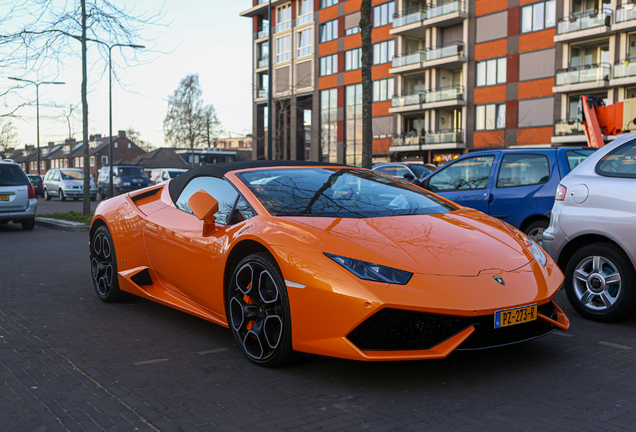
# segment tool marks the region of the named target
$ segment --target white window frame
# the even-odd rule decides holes
[[[320,58],[320,68],[319,72],[320,76],[329,76],[338,73],[338,54],[332,54],[330,55],[324,56]]]
[[[93,167],[95,166],[95,156],[90,156],[90,166]]]
[[[506,77],[507,71],[507,57],[500,57],[498,58],[489,59],[476,62],[476,86],[481,87],[492,86],[506,83],[507,81]],[[489,77],[489,73],[494,67],[494,81],[488,79]]]
[[[276,8],[276,32],[284,31],[291,28],[291,3],[286,4]],[[285,18],[283,21],[280,17]]]
[[[108,164],[108,156],[104,155],[102,155],[101,158],[101,165],[103,166],[107,166]]]
[[[505,102],[500,103],[477,105],[475,108],[475,130],[479,131],[498,130],[505,129],[506,117],[506,106]]]
[[[541,31],[546,29],[556,27],[556,0],[546,0],[521,6],[520,17],[520,33],[525,34],[537,31]],[[529,28],[524,29],[524,19],[525,17],[529,18]],[[548,21],[548,13],[550,7],[551,9],[551,21]],[[539,17],[539,12],[542,15]]]
[[[298,13],[297,21],[297,25],[301,25],[313,20],[313,8],[314,0],[298,0],[297,5],[297,15]],[[303,10],[304,9],[303,5],[308,10]]]
[[[281,63],[290,60],[290,45],[291,35],[287,35],[283,36],[276,39],[276,63]]]
[[[297,42],[297,58],[302,57],[313,54],[313,27],[309,27],[297,32],[296,36]]]

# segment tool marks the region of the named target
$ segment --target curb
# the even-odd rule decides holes
[[[87,232],[90,230],[90,226],[83,225],[73,222],[54,219],[44,218],[36,218],[35,225],[47,228],[57,230],[72,232]]]

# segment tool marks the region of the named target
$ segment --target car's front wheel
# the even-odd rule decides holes
[[[105,302],[114,302],[125,299],[126,295],[119,288],[117,272],[117,265],[115,249],[111,234],[105,226],[102,226],[97,229],[92,237],[90,247],[91,271],[94,287],[99,298]]]
[[[226,306],[229,326],[238,344],[246,357],[256,364],[267,367],[279,366],[291,360],[294,353],[292,349],[290,309],[286,287],[280,270],[274,259],[268,253],[256,253],[248,256],[241,261],[234,271],[227,287]]]
[[[628,257],[618,248],[609,244],[597,243],[581,247],[570,259],[566,267],[564,287],[569,300],[573,307],[585,318],[603,322],[610,322],[622,319],[632,311],[636,301],[636,273]]]
[[[59,189],[59,196],[61,201],[66,201],[66,195],[65,197],[64,193],[62,189]]]
[[[45,200],[50,202],[51,198],[50,194],[49,194],[47,189],[44,189],[44,192],[43,192]]]

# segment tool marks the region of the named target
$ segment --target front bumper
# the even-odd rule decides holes
[[[6,222],[7,221],[13,221],[18,222],[20,221],[34,219],[37,212],[37,199],[29,199],[29,205],[26,210],[17,212],[0,212],[0,221]]]
[[[75,198],[79,198],[83,197],[83,190],[81,189],[63,189],[64,194],[66,197]],[[91,188],[90,191],[90,195],[92,196],[96,196],[97,192],[97,188]]]

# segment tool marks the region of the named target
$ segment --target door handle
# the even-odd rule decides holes
[[[493,194],[491,193],[489,196],[488,203],[489,201],[489,204],[493,202],[494,198]]]

